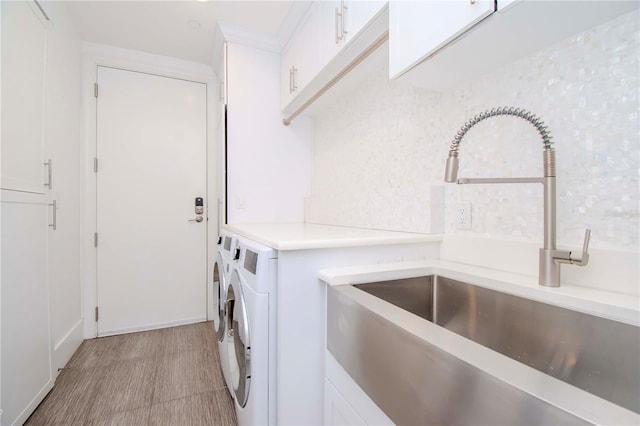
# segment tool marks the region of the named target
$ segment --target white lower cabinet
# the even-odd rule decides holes
[[[325,425],[364,425],[366,424],[353,408],[335,388],[329,380],[325,378],[325,414],[324,412]]]
[[[52,362],[52,341],[50,333],[48,260],[49,230],[52,219],[52,208],[46,196],[8,191],[2,191],[1,210],[1,293],[0,322],[1,326],[0,361],[2,424],[22,424],[52,388],[54,381]]]
[[[394,423],[384,412],[354,380],[332,355],[330,351],[325,350],[325,381],[324,404],[324,425],[394,425]]]

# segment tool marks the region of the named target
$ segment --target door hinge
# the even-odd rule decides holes
[[[98,234],[96,231],[94,234],[94,247],[97,248],[98,246]]]
[[[94,172],[97,173],[98,171],[98,161],[97,157],[94,157],[93,164]]]
[[[95,308],[95,322],[97,322],[99,318],[99,310],[97,306]]]
[[[94,97],[97,98],[98,98],[98,83],[96,83],[98,82],[94,83]]]

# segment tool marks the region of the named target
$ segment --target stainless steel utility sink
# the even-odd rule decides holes
[[[358,289],[391,303],[424,319],[535,369],[640,414],[640,333],[638,327],[574,311],[476,286],[439,276],[424,276],[414,278],[354,285]],[[585,421],[508,385],[414,336],[354,302],[340,292],[338,287],[330,287],[327,296],[328,306],[327,325],[328,348],[334,356],[369,395],[398,424],[454,423],[571,424]]]

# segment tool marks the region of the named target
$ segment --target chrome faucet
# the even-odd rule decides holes
[[[501,107],[485,111],[475,116],[461,127],[454,138],[451,145],[446,163],[445,176],[445,182],[461,184],[529,183],[542,183],[544,188],[544,247],[539,250],[539,285],[553,287],[560,287],[560,263],[573,264],[581,266],[587,265],[589,259],[588,248],[591,233],[590,229],[586,229],[582,252],[578,258],[570,251],[556,250],[556,186],[555,151],[552,146],[552,138],[547,127],[540,118],[530,112],[523,109],[510,107]],[[483,120],[500,115],[505,115],[519,117],[531,123],[537,130],[542,138],[544,147],[543,154],[544,177],[505,178],[457,178],[459,162],[458,155],[460,141],[470,129]]]

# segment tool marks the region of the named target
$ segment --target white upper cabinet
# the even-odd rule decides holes
[[[351,14],[347,14],[349,6],[343,1],[337,0],[319,1],[320,20],[319,18],[319,39],[321,68],[325,66],[340,50],[346,43],[345,39],[348,32],[346,21]]]
[[[361,1],[329,0],[312,2],[307,12],[299,23],[282,52],[281,61],[281,94],[283,111],[320,72],[341,52],[351,43],[384,7],[389,2],[385,1]]]
[[[390,2],[389,17],[389,78],[400,79],[406,83],[438,91],[446,90],[455,85],[485,75],[493,70],[623,14],[639,9],[640,1],[628,1],[554,0],[550,1],[528,0],[497,0],[494,7],[494,1],[437,0],[420,2],[399,0]]]
[[[388,1],[381,1],[349,1],[344,3],[348,6],[345,13],[345,41],[347,43],[363,30],[368,23],[387,5]]]
[[[310,7],[282,52],[281,57],[281,102],[283,108],[301,91],[318,72],[320,63],[318,55],[319,49],[318,43],[320,39],[318,30],[319,16],[319,7],[318,3],[314,3]]]
[[[329,0],[331,1],[320,1],[320,55],[322,67],[328,63],[366,26],[383,7],[388,1],[363,1]]]
[[[399,0],[390,2],[389,11],[389,43],[390,57],[389,70],[390,78],[394,78],[402,74],[419,62],[432,55],[448,43],[491,14],[495,11],[495,0],[459,0],[421,1],[407,1]]]
[[[8,2],[2,1],[1,6],[2,20],[1,24],[2,100],[4,107],[2,111],[2,165],[2,189],[41,193],[45,193],[44,142],[44,90],[46,55],[47,26],[46,20],[33,1],[22,1]]]

